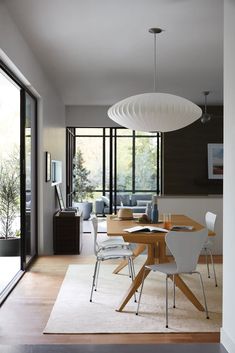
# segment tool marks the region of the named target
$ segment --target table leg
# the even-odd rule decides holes
[[[133,251],[133,259],[139,255],[146,249],[146,245],[144,244],[137,244],[136,248]],[[128,265],[128,260],[124,260],[114,269],[113,273],[116,274],[118,274],[124,267]]]
[[[122,311],[125,306],[129,301],[141,284],[142,283],[143,275],[145,269],[143,268],[147,265],[154,264],[155,245],[153,244],[148,244],[148,254],[147,258],[145,262],[138,273],[135,278],[124,297],[123,298],[117,310],[115,311]],[[145,271],[145,278],[146,278],[150,271]]]
[[[191,302],[199,311],[204,311],[204,308],[192,292],[186,284],[179,275],[175,275],[175,283],[176,285],[183,293]],[[173,281],[173,276],[171,276],[170,277]]]

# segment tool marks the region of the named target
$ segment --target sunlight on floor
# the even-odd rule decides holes
[[[5,270],[3,271],[1,271],[0,282],[0,294],[8,284],[20,269],[20,256],[13,256],[11,257],[0,257],[0,268]]]

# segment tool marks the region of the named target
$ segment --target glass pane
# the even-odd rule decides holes
[[[103,166],[102,162],[103,150],[103,139],[98,137],[80,137],[76,139],[76,164],[74,167],[74,179],[75,196],[74,201],[79,202],[89,200],[93,197],[92,192],[97,189],[102,191],[102,180]]]
[[[131,191],[132,187],[132,138],[123,138],[119,137],[121,138],[117,138],[117,190],[122,191],[130,189]]]
[[[6,286],[20,269],[20,237],[21,233],[20,206],[20,90],[3,71],[0,70],[0,263],[1,267],[0,290],[0,294]]]
[[[105,136],[110,136],[110,128],[105,128]]]
[[[98,135],[102,136],[103,134],[103,128],[76,128],[76,135]]]
[[[133,130],[126,129],[122,128],[117,128],[116,130],[117,136],[129,136],[133,135]]]
[[[157,138],[136,138],[135,165],[136,165],[135,172],[135,184],[136,190],[156,190],[157,180]]]
[[[110,181],[110,139],[111,138],[107,137],[105,139],[105,189],[109,190],[110,184],[109,185]]]
[[[140,131],[136,131],[135,134],[137,136],[157,136],[157,133],[155,132],[148,132]]]
[[[26,258],[26,263],[35,255],[36,251],[36,233],[35,228],[36,220],[36,216],[35,212],[36,208],[35,191],[36,187],[35,182],[36,178],[35,173],[36,164],[35,166],[35,149],[34,145],[35,137],[35,116],[36,112],[35,105],[35,100],[31,96],[26,93],[26,100],[25,104],[26,106],[25,129],[25,163],[26,181],[25,179],[26,194],[25,198],[26,202],[25,225],[25,236]]]

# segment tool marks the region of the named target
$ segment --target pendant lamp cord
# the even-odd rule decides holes
[[[156,47],[156,33],[154,33],[154,92],[158,91],[157,90],[157,62]]]
[[[206,111],[204,111],[206,115],[207,111],[207,95],[205,92],[205,109],[204,110]]]
[[[156,39],[156,35],[162,32],[163,30],[160,28],[150,28],[149,31],[150,33],[154,34],[154,92],[158,91],[157,90],[157,56]]]
[[[209,95],[210,91],[205,91],[203,92],[205,97],[204,114],[205,113],[206,115],[207,111],[207,96]]]

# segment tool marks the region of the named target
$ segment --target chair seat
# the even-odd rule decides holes
[[[119,258],[124,257],[129,257],[133,255],[133,253],[131,250],[127,249],[117,248],[113,248],[115,249],[108,249],[102,250],[102,249],[98,252],[97,257],[99,259]]]
[[[150,265],[145,266],[145,268],[149,269],[155,272],[156,271],[162,272],[162,273],[166,274],[173,275],[178,273],[176,263],[174,262],[169,262],[171,263],[166,263]]]
[[[129,243],[124,241],[122,237],[116,237],[114,238],[105,240],[101,242],[99,242],[99,248],[102,249],[110,247],[125,246],[129,246]]]

